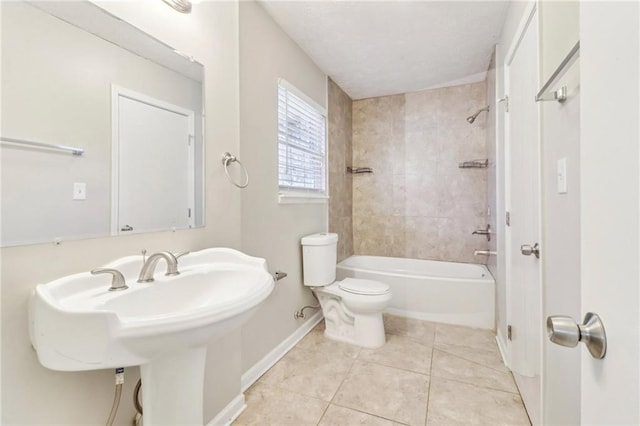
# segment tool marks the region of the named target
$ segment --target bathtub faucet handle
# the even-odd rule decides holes
[[[472,232],[472,235],[486,235],[487,237],[487,241],[491,241],[491,235],[492,233],[490,224],[487,224],[487,225],[486,229],[482,229],[476,230]]]

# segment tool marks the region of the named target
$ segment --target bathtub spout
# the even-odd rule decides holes
[[[484,250],[474,250],[474,256],[482,255],[483,256],[487,256],[494,255],[498,254],[494,251]]]

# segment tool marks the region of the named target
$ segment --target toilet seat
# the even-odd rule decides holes
[[[388,293],[390,289],[389,285],[378,281],[350,278],[346,278],[338,283],[338,287],[342,290],[349,293],[361,295],[380,295]]]

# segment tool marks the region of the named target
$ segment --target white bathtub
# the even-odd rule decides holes
[[[337,264],[337,280],[349,277],[374,280],[386,283],[391,287],[392,297],[389,307],[384,311],[391,314],[438,322],[462,325],[488,329],[494,329],[494,303],[495,281],[487,268],[483,265],[374,256],[352,256]]]

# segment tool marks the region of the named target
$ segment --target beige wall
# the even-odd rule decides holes
[[[328,138],[329,188],[330,197],[329,204],[329,231],[339,234],[338,249],[338,262],[353,254],[352,197],[352,189],[353,175],[346,172],[346,168],[352,165],[352,100],[336,83],[329,79],[328,84]]]
[[[4,5],[2,32],[2,76],[3,82],[2,105],[2,135],[86,148],[86,154],[79,158],[65,153],[19,148],[2,144],[2,245],[12,245],[52,241],[56,238],[66,239],[108,236],[111,230],[111,143],[112,137],[111,114],[111,84],[117,85],[197,112],[202,108],[202,84],[143,58],[23,2],[10,2]],[[87,183],[87,200],[73,201],[71,195],[74,181]],[[196,129],[201,127],[201,118],[197,115]]]
[[[288,273],[288,277],[278,282],[272,295],[261,305],[253,320],[242,329],[242,364],[245,372],[288,336],[302,323],[294,318],[294,313],[303,306],[315,303],[310,291],[302,283],[301,236],[327,230],[327,204],[278,204],[277,91],[278,78],[284,78],[320,105],[326,108],[327,90],[327,77],[283,31],[256,2],[240,2],[240,69],[241,149],[239,157],[245,164],[252,180],[250,185],[242,192],[242,248],[248,254],[266,258],[272,271],[279,269]]]
[[[353,103],[353,162],[355,167],[372,167],[375,173],[356,175],[353,179],[353,211],[354,249],[356,254],[391,256],[461,262],[482,263],[486,259],[474,257],[473,249],[485,247],[486,242],[479,236],[471,235],[472,231],[486,227],[486,169],[459,169],[458,162],[486,158],[486,113],[482,113],[472,125],[464,119],[478,109],[486,106],[485,83],[481,82],[399,95],[359,100]]]
[[[241,247],[240,209],[240,194],[226,181],[218,158],[223,151],[239,152],[238,97],[238,5],[231,2],[208,2],[196,5],[191,15],[179,14],[161,2],[145,3],[144,9],[138,4],[123,2],[106,2],[100,4],[111,13],[181,51],[192,55],[205,65],[207,122],[206,183],[206,228],[193,230],[65,242],[61,245],[45,244],[1,249],[2,265],[2,425],[21,424],[104,424],[109,413],[114,391],[113,372],[108,370],[78,373],[48,371],[38,363],[28,337],[27,322],[27,301],[35,285],[66,275],[89,270],[122,256],[138,253],[145,247],[150,253],[161,250],[184,251],[214,246]],[[238,332],[210,345],[205,386],[205,421],[209,420],[234,397],[239,394],[241,367],[239,357],[240,339]],[[132,390],[138,377],[138,368],[128,368],[117,424],[130,425],[134,413],[131,402]]]

